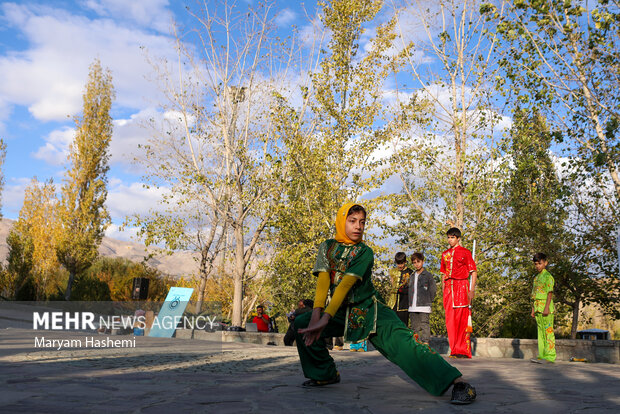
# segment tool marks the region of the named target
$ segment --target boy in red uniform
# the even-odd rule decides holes
[[[461,234],[460,229],[452,227],[446,233],[450,248],[442,253],[441,267],[445,315],[447,331],[451,353],[450,357],[461,358],[471,358],[470,334],[466,330],[470,313],[469,306],[474,297],[477,275],[476,265],[469,250],[459,245]],[[471,288],[469,280],[471,274]]]

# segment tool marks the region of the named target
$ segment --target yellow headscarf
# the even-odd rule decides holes
[[[338,210],[335,223],[336,229],[336,233],[335,238],[337,242],[348,244],[356,244],[346,234],[345,229],[345,225],[348,212],[352,207],[360,204],[356,203],[346,203]]]

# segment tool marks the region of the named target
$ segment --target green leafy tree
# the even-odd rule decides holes
[[[111,301],[111,293],[108,284],[96,278],[93,278],[83,275],[77,279],[72,292],[72,296],[73,300],[84,301]]]
[[[76,297],[80,297],[80,300],[99,300],[132,301],[133,278],[149,278],[148,301],[164,301],[170,287],[183,285],[183,281],[176,280],[152,267],[148,266],[143,263],[136,263],[124,258],[112,257],[98,257],[88,269],[84,271],[83,275],[76,283]]]
[[[522,319],[522,325],[532,325],[526,320],[531,304],[529,297],[534,274],[530,256],[539,251],[546,253],[550,261],[550,271],[555,279],[554,299],[556,303],[568,305],[571,315],[571,338],[576,337],[580,307],[584,304],[599,303],[611,313],[618,296],[613,287],[613,278],[606,277],[609,263],[601,258],[601,247],[610,244],[596,238],[574,199],[571,195],[572,191],[559,178],[550,155],[552,136],[543,117],[538,112],[517,110],[511,136],[510,152],[514,165],[508,190],[511,212],[507,228],[508,247],[513,253],[513,274],[520,276],[511,282],[505,292],[508,296],[507,307],[513,311],[512,322]],[[562,316],[562,308],[558,307],[556,312],[557,316]]]
[[[506,187],[511,215],[506,224],[506,249],[510,256],[510,276],[506,281],[502,311],[497,317],[503,324],[502,330],[504,335],[524,337],[535,337],[535,325],[530,317],[531,305],[530,293],[534,274],[532,264],[532,255],[540,251],[549,255],[553,263],[557,258],[557,246],[553,245],[560,239],[567,214],[561,201],[563,194],[549,151],[552,136],[542,115],[535,111],[523,110],[518,108],[515,112],[507,150],[513,165],[510,175],[510,180]],[[559,275],[553,273],[557,280]]]
[[[528,258],[538,246],[548,245],[550,241],[558,230],[562,228],[567,217],[567,213],[560,201],[562,194],[562,187],[557,176],[550,154],[551,134],[542,115],[535,111],[528,111],[517,109],[515,113],[513,127],[511,131],[511,144],[509,149],[514,168],[511,172],[509,187],[509,204],[512,210],[512,215],[507,229],[509,234],[508,241],[512,244],[517,243],[521,248],[519,252]],[[522,242],[527,239],[527,243]]]
[[[269,265],[270,278],[269,285],[279,309],[288,311],[299,299],[311,298],[316,283],[311,274],[319,241],[333,236],[334,213],[345,201],[356,200],[375,183],[367,178],[376,165],[370,157],[381,145],[385,128],[381,126],[388,113],[383,100],[383,91],[387,78],[402,66],[406,52],[392,53],[395,19],[379,25],[367,44],[362,43],[365,33],[382,8],[382,1],[364,1],[341,0],[326,2],[321,9],[321,21],[325,30],[332,35],[321,54],[318,71],[311,68],[310,84],[301,86],[302,105],[294,106],[280,93],[275,108],[277,132],[286,149],[283,166],[287,179],[283,206],[278,209],[270,228],[270,242],[275,249],[275,254]],[[372,208],[372,203],[364,199],[365,206]]]
[[[572,167],[571,174],[583,181],[590,182],[580,190],[609,204],[614,214],[616,223],[620,222],[617,212],[620,199],[620,110],[620,97],[617,92],[620,72],[620,12],[617,1],[599,0],[590,2],[514,0],[509,13],[499,16],[491,5],[485,9],[497,25],[497,32],[502,38],[500,63],[507,75],[498,79],[514,97],[512,101],[536,105],[541,113],[545,114],[553,129],[558,131],[555,141],[563,147]],[[606,191],[610,185],[614,190]]]
[[[77,128],[76,135],[71,148],[69,158],[70,164],[61,193],[62,197],[58,207],[58,215],[61,231],[58,239],[57,250],[58,261],[70,272],[64,299],[70,300],[73,283],[76,277],[91,265],[97,256],[97,248],[103,238],[104,232],[110,220],[105,204],[107,196],[107,178],[109,154],[108,150],[112,134],[112,120],[110,113],[114,93],[111,72],[102,68],[100,63],[97,59],[91,66],[88,80],[83,98],[83,112],[81,118],[76,120]]]
[[[36,300],[36,294],[32,273],[33,266],[32,259],[33,244],[29,233],[17,227],[12,228],[7,237],[8,252],[6,274],[6,280],[2,293],[8,297],[14,297],[18,300]]]

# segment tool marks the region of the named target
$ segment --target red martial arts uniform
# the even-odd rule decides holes
[[[445,316],[451,355],[463,355],[471,358],[470,334],[466,331],[468,320],[470,314],[468,294],[469,290],[469,274],[476,270],[476,265],[469,250],[459,245],[447,250],[442,254],[441,266],[440,271],[445,275],[443,292],[444,296],[444,302]]]

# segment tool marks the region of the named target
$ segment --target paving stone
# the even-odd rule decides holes
[[[342,383],[310,390],[299,385],[304,381],[295,347],[279,347],[235,342],[225,343],[202,340],[137,337],[135,348],[103,349],[82,348],[64,349],[35,349],[32,329],[0,329],[0,412],[47,413],[65,412],[180,413],[186,412],[223,413],[277,413],[302,412],[342,414],[351,413],[506,413],[540,412],[563,413],[593,413],[620,412],[620,366],[611,364],[584,364],[561,362],[551,365],[540,365],[517,359],[476,357],[471,360],[450,360],[477,389],[478,401],[468,406],[449,405],[449,392],[439,398],[428,394],[376,351],[364,353],[332,352],[342,377]],[[57,339],[74,339],[85,334],[53,333]]]

